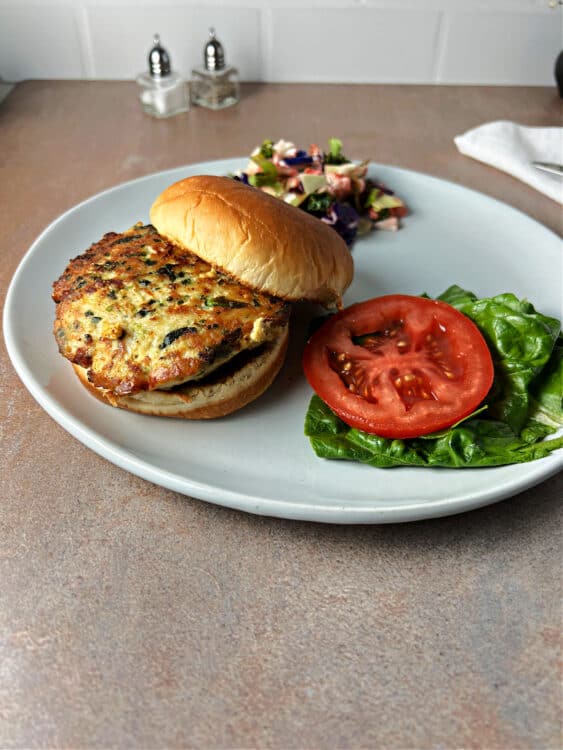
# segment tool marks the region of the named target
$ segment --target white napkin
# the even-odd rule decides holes
[[[555,127],[531,127],[523,126],[507,121],[495,121],[475,128],[455,137],[454,142],[461,153],[500,169],[528,184],[558,202],[563,204],[563,178],[539,170],[530,163],[536,161],[563,164],[563,128]]]

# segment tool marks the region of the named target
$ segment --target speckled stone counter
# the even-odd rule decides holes
[[[2,343],[0,550],[0,748],[504,748],[544,749],[561,747],[561,474],[513,498],[471,513],[430,521],[388,526],[330,526],[247,515],[167,491],[129,474],[96,455],[60,428],[36,403],[15,375]],[[269,134],[308,144],[340,135],[351,153],[447,178],[507,202],[561,233],[561,207],[514,179],[457,154],[452,137],[482,122],[505,118],[532,126],[560,123],[560,102],[554,89],[390,86],[246,85],[239,106],[219,113],[200,110],[164,122],[142,115],[132,82],[39,82],[19,83],[0,105],[1,299],[22,256],[42,229],[71,206],[112,185],[155,171],[197,161],[242,155]]]

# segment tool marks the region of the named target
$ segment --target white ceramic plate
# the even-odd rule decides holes
[[[138,220],[148,221],[148,210],[155,197],[174,180],[196,173],[226,174],[246,164],[245,158],[192,165],[148,176],[107,190],[68,211],[44,231],[23,259],[11,283],[5,304],[4,331],[9,354],[17,373],[36,400],[66,430],[91,449],[123,468],[160,486],[208,501],[254,513],[297,519],[343,523],[377,523],[405,521],[447,515],[482,506],[517,493],[549,477],[562,467],[561,453],[527,464],[496,468],[460,470],[405,468],[381,470],[346,462],[317,459],[303,434],[303,422],[311,391],[300,371],[300,354],[305,335],[297,323],[286,365],[272,389],[250,406],[226,418],[205,423],[140,416],[103,405],[87,394],[57,350],[51,328],[54,312],[50,287],[69,261],[108,231],[123,231]],[[454,282],[483,296],[509,291],[532,300],[542,312],[561,318],[561,247],[556,235],[516,210],[473,191],[419,173],[373,164],[369,171],[405,199],[411,211],[399,233],[377,232],[356,243],[354,253],[356,268],[355,279],[345,298],[345,304],[391,292],[439,294]]]

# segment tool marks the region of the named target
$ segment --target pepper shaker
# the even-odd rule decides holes
[[[189,95],[186,82],[178,73],[172,71],[169,53],[161,45],[159,35],[155,34],[153,44],[148,56],[148,72],[138,74],[137,81],[141,89],[140,100],[144,111],[151,116],[158,118],[166,118],[180,113],[189,111],[190,105]]]
[[[235,105],[239,100],[239,81],[238,70],[234,67],[225,65],[225,54],[222,44],[216,37],[214,28],[209,28],[209,40],[205,45],[203,53],[203,67],[193,68],[191,85],[192,97],[192,103],[204,107],[216,110]]]

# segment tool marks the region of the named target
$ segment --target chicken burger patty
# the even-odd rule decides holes
[[[199,381],[237,355],[272,343],[287,335],[290,305],[282,300],[246,287],[231,276],[213,267],[199,257],[162,237],[152,225],[138,224],[122,234],[110,232],[81,255],[71,261],[63,274],[53,285],[53,299],[57,303],[54,330],[60,353],[75,365],[84,370],[91,385],[118,396],[172,388],[188,381]]]

